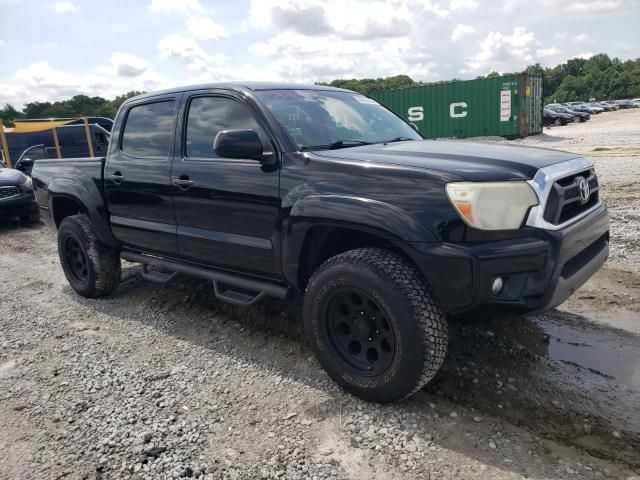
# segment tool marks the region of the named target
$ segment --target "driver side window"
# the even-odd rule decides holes
[[[238,101],[224,97],[196,97],[191,100],[188,111],[186,126],[186,132],[185,157],[195,159],[211,159],[218,158],[213,148],[214,140],[218,132],[223,130],[250,129],[256,131],[262,142],[265,154],[270,153],[272,149],[265,134],[250,111]]]

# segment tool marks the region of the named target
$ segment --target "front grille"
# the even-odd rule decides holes
[[[13,186],[8,186],[4,187],[0,187],[0,200],[10,198],[15,196],[19,196],[20,192],[17,187]]]
[[[552,187],[548,197],[544,213],[544,220],[554,225],[559,225],[568,221],[597,204],[599,201],[599,186],[597,177],[593,169],[589,169],[557,180]],[[589,186],[589,194],[585,201],[581,196],[580,182],[585,179]]]

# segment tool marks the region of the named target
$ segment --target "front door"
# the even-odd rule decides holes
[[[115,125],[107,163],[105,169],[104,186],[110,214],[111,227],[115,237],[128,246],[166,254],[177,254],[176,235],[176,225],[173,207],[170,175],[173,150],[176,113],[179,98],[169,96],[132,104],[124,114],[118,117],[125,118],[120,125]]]
[[[274,164],[275,152],[269,137],[254,114],[240,99],[222,95],[194,95],[185,101],[180,156],[177,151],[172,171],[174,203],[177,225],[177,238],[179,254],[196,262],[225,268],[254,272],[262,276],[276,276],[279,272],[279,243],[277,235],[277,224],[280,204],[279,193],[279,168]],[[259,161],[252,159],[229,159],[217,157],[213,149],[214,138],[219,131],[231,129],[254,129],[262,139],[265,157],[272,162]]]

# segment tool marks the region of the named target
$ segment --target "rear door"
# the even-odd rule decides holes
[[[181,255],[199,263],[252,272],[265,276],[276,276],[280,273],[277,225],[280,205],[279,192],[279,167],[276,163],[276,152],[265,124],[243,100],[230,94],[193,94],[186,99],[181,117],[181,146],[176,153],[172,174],[175,212],[178,226],[177,232],[178,246]],[[254,129],[262,140],[265,158],[271,162],[262,162],[252,159],[231,159],[218,157],[213,150],[214,139],[219,130]]]
[[[171,95],[146,99],[127,105],[126,110],[120,114],[115,126],[104,175],[104,183],[112,230],[116,238],[128,246],[170,255],[177,253],[175,215],[174,217],[170,176],[175,130],[176,111],[180,96]]]

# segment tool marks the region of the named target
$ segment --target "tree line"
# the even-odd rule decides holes
[[[5,126],[11,126],[12,120],[24,118],[64,118],[86,116],[97,116],[101,117],[114,118],[119,108],[125,100],[134,96],[144,93],[139,91],[131,91],[127,93],[116,97],[112,100],[108,100],[98,96],[92,97],[84,95],[77,95],[67,100],[52,102],[31,102],[24,105],[21,111],[7,103],[0,111],[0,118]]]
[[[591,98],[602,100],[640,97],[640,58],[623,61],[617,58],[611,58],[602,52],[588,59],[575,58],[551,68],[537,64],[527,67],[526,72],[542,74],[543,80],[543,92],[545,102],[585,101]],[[114,118],[119,107],[126,99],[144,92],[132,91],[111,100],[83,95],[78,95],[66,100],[54,102],[28,102],[20,111],[8,103],[0,111],[0,118],[6,126],[11,126],[11,120],[22,118],[37,118],[95,116]],[[383,78],[347,79],[337,79],[327,83],[318,84],[344,88],[367,94],[379,90],[406,88],[426,84],[414,80],[405,74]],[[495,71],[479,78],[499,76]]]
[[[554,67],[543,68],[539,63],[527,67],[526,72],[541,74],[543,78],[543,93],[545,102],[587,101],[590,97],[599,100],[635,98],[640,97],[640,58],[624,61],[617,58],[611,58],[605,53],[594,56],[588,59],[574,58]],[[405,74],[391,77],[372,79],[337,79],[330,82],[321,84],[358,91],[369,95],[372,91],[420,86],[426,83],[415,81]],[[488,78],[500,76],[499,72],[494,71],[485,76],[480,76],[476,78]]]

